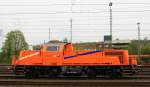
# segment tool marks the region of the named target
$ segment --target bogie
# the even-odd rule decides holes
[[[91,78],[91,77],[93,78],[99,76],[108,76],[112,78],[118,78],[122,77],[126,70],[130,68],[130,72],[132,72],[132,67],[129,67],[129,66],[125,68],[124,67],[116,66],[111,67],[113,66],[62,66],[64,67],[59,66],[55,66],[51,67],[47,66],[31,66],[20,68],[20,66],[16,66],[15,70],[13,71],[17,71],[14,73],[20,73],[20,71],[24,71],[21,73],[25,75],[25,77],[30,78],[35,78],[39,77],[43,75],[46,76],[44,75],[51,77],[67,76],[80,76],[84,75]],[[134,72],[134,69],[133,70]]]

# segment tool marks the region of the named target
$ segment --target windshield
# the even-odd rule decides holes
[[[58,51],[59,47],[57,46],[48,46],[47,49],[47,51]]]

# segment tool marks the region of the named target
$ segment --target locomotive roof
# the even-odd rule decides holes
[[[44,45],[64,45],[68,43],[57,42],[53,42],[51,43],[47,43]]]

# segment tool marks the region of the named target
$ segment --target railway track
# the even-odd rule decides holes
[[[54,78],[42,77],[34,79],[27,79],[23,77],[25,76],[17,76],[13,74],[11,70],[7,69],[11,67],[10,65],[0,65],[0,87],[6,87],[4,86],[11,87],[21,87],[19,86],[32,87],[64,87],[68,86],[69,87],[92,87],[90,86],[95,87],[150,87],[150,66],[138,66],[138,68],[140,71],[137,75],[129,76],[125,76],[122,78],[112,79],[114,78],[108,78],[100,76],[96,78],[88,78],[83,76],[81,77],[64,77]]]
[[[0,65],[0,74],[12,74],[12,70],[9,70],[9,68],[13,67],[10,65]]]
[[[31,87],[36,87],[34,86],[39,87],[67,87],[65,86],[70,87],[150,87],[150,81],[148,80],[49,80],[41,79],[43,80],[36,79],[32,80],[34,79],[2,79],[4,80],[0,80],[0,85],[1,83],[0,87],[3,86],[3,87],[5,86],[10,87],[8,86],[13,87],[18,87],[22,86]]]

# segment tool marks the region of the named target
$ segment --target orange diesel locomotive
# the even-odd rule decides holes
[[[137,65],[136,58],[132,57],[133,58],[129,58],[128,51],[126,50],[108,50],[96,51],[82,50],[78,50],[74,51],[71,43],[50,43],[48,44],[44,44],[39,51],[33,50],[31,50],[21,51],[18,57],[16,57],[14,56],[12,60],[13,70],[15,74],[23,74],[27,77],[36,77],[40,75],[58,76],[59,75],[86,75],[90,77],[95,77],[98,75],[120,76],[121,76],[124,74],[131,74],[135,73],[135,68],[133,68]]]

